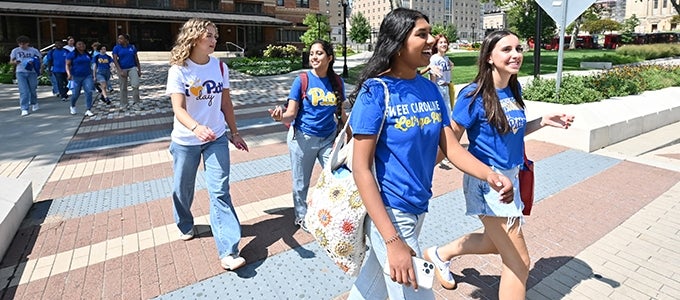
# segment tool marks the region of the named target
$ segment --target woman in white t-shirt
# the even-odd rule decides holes
[[[170,151],[173,156],[173,204],[175,220],[180,232],[180,239],[185,240],[193,239],[195,233],[193,216],[190,209],[193,201],[196,174],[202,157],[205,170],[205,180],[210,199],[210,226],[216,242],[221,265],[224,269],[233,270],[245,265],[245,260],[239,254],[238,246],[241,235],[240,224],[232,203],[229,191],[230,158],[229,141],[239,150],[248,151],[247,143],[239,136],[229,89],[229,78],[227,66],[217,59],[210,56],[214,51],[218,36],[217,28],[211,21],[200,19],[190,19],[182,27],[172,50],[166,92],[171,98],[174,115],[173,129],[171,135]],[[226,133],[227,125],[231,134]]]
[[[448,57],[446,54],[449,45],[448,38],[440,33],[439,35],[435,36],[435,43],[432,50],[433,53],[430,59],[429,71],[430,75],[430,80],[436,83],[440,92],[441,93],[450,114],[453,105],[450,100],[451,100],[449,89],[449,85],[451,82],[451,72],[454,66],[453,62]]]

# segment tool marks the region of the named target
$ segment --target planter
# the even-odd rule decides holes
[[[610,62],[581,62],[580,64],[580,68],[585,69],[611,69],[612,67],[612,63]]]

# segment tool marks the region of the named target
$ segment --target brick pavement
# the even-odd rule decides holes
[[[209,228],[207,195],[199,178],[194,210],[200,237],[187,242],[180,241],[172,217],[170,194],[171,158],[167,150],[168,140],[140,140],[137,144],[89,147],[97,140],[172,128],[169,114],[148,106],[140,106],[142,112],[113,115],[103,114],[84,120],[69,145],[71,150],[60,159],[0,264],[0,299],[110,299],[164,298],[287,299],[330,299],[347,291],[353,279],[340,275],[313,243],[311,236],[293,227],[290,174],[283,125],[248,126],[240,132],[251,145],[251,153],[231,151],[232,167],[231,193],[242,223],[243,235],[240,247],[249,264],[237,272],[226,272],[220,268]],[[527,298],[534,299],[627,299],[672,299],[680,287],[678,242],[677,221],[671,218],[678,209],[680,173],[636,163],[581,152],[545,142],[528,141],[528,155],[537,162],[537,196],[541,199],[525,226],[532,262]],[[477,219],[462,216],[461,174],[458,170],[436,169],[431,211],[427,218],[421,243],[423,248],[481,228]],[[500,264],[496,256],[469,256],[454,259],[452,269],[460,283],[458,290],[446,291],[435,284],[437,299],[495,299]],[[239,92],[234,94],[240,124],[251,124],[286,92],[287,81],[271,79],[267,100]],[[231,78],[244,89],[254,84],[235,73]],[[672,159],[678,154],[665,154]]]

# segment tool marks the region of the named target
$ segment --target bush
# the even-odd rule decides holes
[[[614,65],[618,65],[627,64],[644,61],[643,57],[635,56],[631,56],[615,53],[608,53],[603,55],[593,56],[587,56],[581,59],[585,62],[610,62]]]
[[[581,77],[568,75],[563,78],[560,91],[560,99],[556,99],[555,79],[535,79],[524,88],[523,97],[527,100],[566,104],[594,102],[614,97],[619,97],[637,94],[647,90],[655,90],[675,86],[680,86],[680,66],[658,65],[642,65],[640,66],[627,66],[619,67],[591,76],[585,76]]]
[[[266,58],[295,58],[299,56],[299,51],[294,45],[276,46],[269,44],[262,54]]]
[[[642,57],[647,60],[667,57],[680,56],[680,44],[650,44],[648,45],[625,45],[620,47],[616,49],[616,53],[621,55]]]
[[[302,63],[300,57],[288,58],[249,58],[239,58],[230,60],[228,64],[230,68],[249,75],[258,76],[278,75],[291,72],[302,68]]]

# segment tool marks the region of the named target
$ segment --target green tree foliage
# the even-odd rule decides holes
[[[581,27],[582,30],[589,32],[592,34],[601,34],[607,31],[616,31],[621,29],[621,23],[615,21],[610,19],[599,19],[601,20],[588,21],[584,22],[584,23]]]
[[[368,21],[362,13],[358,11],[358,13],[352,15],[350,19],[351,28],[348,33],[348,37],[355,43],[366,43],[366,40],[370,37],[371,31],[370,25]]]
[[[639,19],[637,18],[635,14],[634,14],[629,18],[624,20],[624,21],[621,27],[622,31],[621,38],[621,42],[625,44],[633,42],[633,41],[635,37],[635,29],[640,23]]]
[[[511,30],[519,35],[520,38],[526,39],[534,36],[535,32],[536,18],[537,14],[536,3],[534,0],[496,0],[502,2],[511,2],[515,4],[508,12],[508,25]],[[556,32],[556,24],[542,9],[541,35],[541,39],[544,43],[550,41]]]
[[[305,44],[305,48],[308,48],[312,44],[314,40],[319,39],[330,41],[329,34],[331,30],[328,17],[322,14],[307,14],[304,19],[302,23],[308,27],[307,31],[299,39]]]
[[[458,40],[457,33],[457,29],[455,25],[447,24],[448,25],[443,25],[436,24],[432,26],[432,28],[431,35],[435,36],[439,34],[442,34],[447,37],[450,43],[452,43],[457,40]]]

